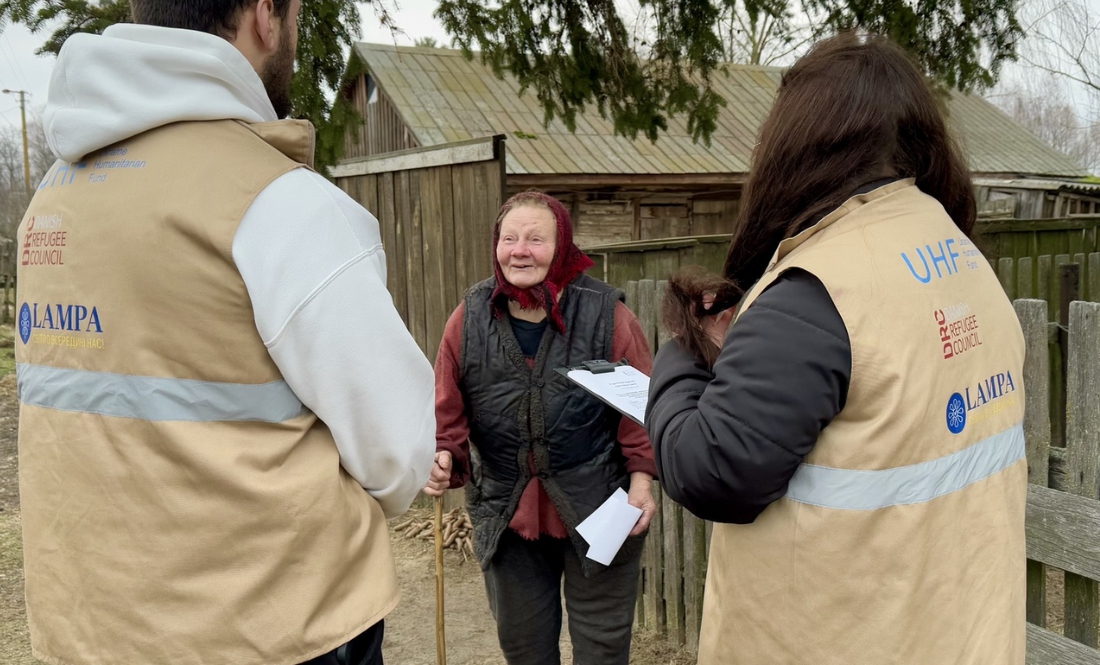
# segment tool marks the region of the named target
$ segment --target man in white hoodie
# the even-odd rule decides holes
[[[114,25],[101,36],[75,35],[64,45],[53,73],[45,119],[50,145],[61,158],[40,185],[20,230],[18,370],[21,405],[19,438],[28,617],[35,657],[54,664],[293,665],[300,663],[380,664],[383,619],[397,603],[397,584],[385,519],[403,513],[428,477],[435,449],[433,370],[405,329],[385,288],[385,259],[375,218],[311,169],[313,130],[305,121],[286,120],[300,0],[131,0],[136,25]]]

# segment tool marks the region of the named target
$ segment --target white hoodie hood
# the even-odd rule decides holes
[[[78,161],[89,153],[157,127],[178,121],[236,119],[252,123],[278,120],[260,78],[246,58],[227,40],[203,32],[130,24],[117,24],[106,29],[102,35],[76,34],[66,40],[52,74],[44,118],[45,133],[50,147],[63,161]]]

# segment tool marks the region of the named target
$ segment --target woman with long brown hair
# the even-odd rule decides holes
[[[709,562],[699,660],[703,665],[774,663],[816,665],[869,663],[1022,665],[1024,658],[1024,626],[1026,465],[1022,429],[1024,344],[1018,321],[992,270],[970,240],[976,208],[969,174],[934,91],[902,50],[883,38],[842,35],[819,43],[786,73],[761,133],[725,269],[725,281],[686,279],[674,283],[665,312],[681,343],[664,345],[655,361],[647,422],[664,490],[695,514],[716,521]],[[713,293],[744,291],[737,308],[718,312]]]

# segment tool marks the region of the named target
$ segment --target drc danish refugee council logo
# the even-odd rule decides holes
[[[962,432],[966,425],[967,413],[967,407],[965,401],[960,393],[954,393],[950,398],[947,406],[946,417],[947,424],[949,431],[953,434],[958,434]]]

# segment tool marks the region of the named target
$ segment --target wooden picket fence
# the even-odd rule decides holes
[[[11,323],[15,320],[16,298],[16,268],[19,257],[15,242],[9,239],[0,239],[0,323]]]
[[[1100,499],[1100,304],[1081,301],[1081,295],[1100,300],[1100,253],[1073,261],[1061,256],[999,261],[995,266],[1010,296],[1025,296],[1014,303],[1027,343],[1025,429],[1030,482],[1027,509],[1027,665],[1100,664]],[[643,558],[636,621],[639,629],[651,631],[692,652],[697,649],[711,527],[670,500],[654,483],[657,506]],[[627,301],[637,315],[655,352],[668,338],[657,322],[666,282],[641,279],[627,283]],[[1054,445],[1052,407],[1056,393],[1065,405],[1061,445]],[[1065,354],[1065,371],[1057,375],[1051,370],[1058,354]],[[1049,313],[1053,302],[1064,303],[1064,323],[1059,323],[1061,313]],[[1060,277],[1066,273],[1077,273],[1077,282]]]
[[[653,489],[657,510],[651,521],[642,561],[636,621],[640,628],[653,630],[677,644],[694,651],[698,646],[698,629],[702,614],[702,606],[710,528],[710,524],[698,518],[671,500],[661,491],[659,482],[653,482]],[[660,304],[668,281],[641,280],[628,282],[626,290],[627,303],[636,314],[647,336],[653,354],[670,338],[658,324]]]
[[[1070,304],[1075,301],[1100,302],[1100,253],[1087,254],[1063,254],[1016,258],[1003,258],[991,264],[996,271],[1002,285],[1010,299],[1039,299],[1047,302],[1050,363],[1050,402],[1052,448],[1061,449],[1065,447],[1066,425],[1068,346],[1067,340]]]

